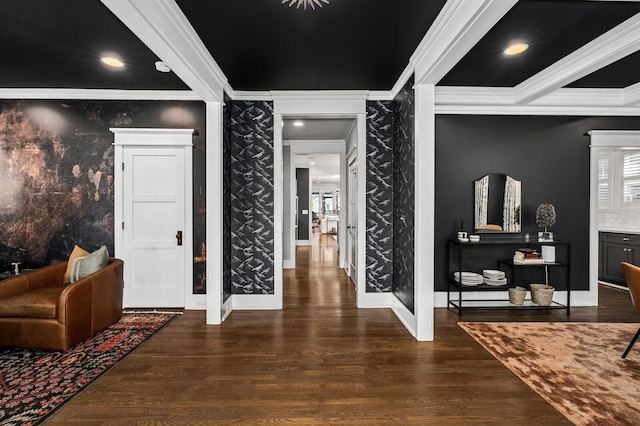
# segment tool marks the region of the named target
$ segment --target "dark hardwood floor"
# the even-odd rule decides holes
[[[298,249],[297,269],[285,271],[285,308],[280,311],[234,311],[222,326],[206,326],[204,312],[189,311],[172,322],[50,418],[46,424],[269,424],[274,423],[297,424],[512,424],[516,425],[571,424],[566,419],[490,355],[456,325],[460,319],[454,310],[436,309],[435,342],[416,342],[389,309],[356,310],[355,289],[345,273],[338,269],[336,243],[330,235],[316,235],[320,245]],[[633,322],[640,320],[631,305],[629,293],[602,286],[599,308],[573,308],[570,321]],[[463,314],[464,321],[567,321],[566,313],[559,311],[475,311]]]

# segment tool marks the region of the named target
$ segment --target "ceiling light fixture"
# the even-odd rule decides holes
[[[114,56],[105,56],[101,57],[101,60],[104,64],[114,68],[123,68],[124,66],[124,62],[118,58]]]
[[[288,3],[288,6],[291,7],[295,5],[298,10],[302,5],[305,11],[309,5],[314,11],[316,7],[323,7],[323,3],[328,5],[330,1],[326,0],[282,0],[282,4]]]
[[[299,120],[297,121],[296,121],[292,124],[296,127],[300,127],[304,126],[304,122]]]
[[[157,71],[165,73],[167,73],[171,71],[170,67],[165,63],[162,61],[156,61],[155,63],[155,67]]]
[[[519,42],[509,45],[503,52],[504,54],[510,56],[516,55],[521,53],[527,50],[529,46],[527,43]]]

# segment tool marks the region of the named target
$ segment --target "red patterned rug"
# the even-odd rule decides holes
[[[42,422],[96,379],[106,372],[130,353],[144,341],[171,321],[177,315],[164,313],[125,313],[120,321],[85,341],[63,352],[42,350],[7,348],[0,349],[0,425],[36,425]]]
[[[640,340],[625,359],[621,359],[622,353],[638,329],[639,324],[612,323],[585,323],[503,322],[485,323],[463,322],[458,324],[463,329],[524,382],[576,425],[640,425]]]

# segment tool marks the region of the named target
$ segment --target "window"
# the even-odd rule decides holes
[[[613,151],[605,151],[600,154],[598,160],[598,205],[600,210],[619,210],[640,209],[640,150],[617,149]]]
[[[640,206],[640,151],[623,151],[622,155],[623,173],[622,182],[623,180],[623,197],[622,197],[624,206]]]
[[[611,185],[610,180],[611,180],[610,167],[612,160],[612,153],[605,153],[607,154],[602,154],[598,160],[598,202],[599,208],[610,208],[612,198],[610,192]]]

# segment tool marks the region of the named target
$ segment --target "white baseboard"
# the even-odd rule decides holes
[[[225,321],[225,320],[230,314],[233,310],[232,301],[232,296],[231,296],[227,298],[227,299],[223,304],[221,311],[221,323]]]
[[[312,245],[312,241],[310,240],[296,240],[296,246],[310,246]]]
[[[191,294],[186,297],[185,304],[185,310],[206,310],[207,306],[207,302],[206,295],[196,294]]]
[[[415,315],[410,312],[398,298],[394,295],[390,293],[391,299],[391,308],[392,310],[401,322],[413,337],[417,337],[417,323]]]
[[[231,304],[233,310],[273,310],[282,309],[281,301],[274,295],[263,295],[259,294],[253,295],[236,295],[238,294],[230,296]]]
[[[295,261],[291,259],[283,259],[283,269],[295,269]]]
[[[362,301],[358,303],[358,308],[391,308],[391,300],[392,294],[389,292],[382,293],[374,292],[367,292],[364,296]]]
[[[603,281],[598,281],[598,285],[599,284],[617,289],[629,291],[629,288],[625,286],[617,284],[607,282]]]

